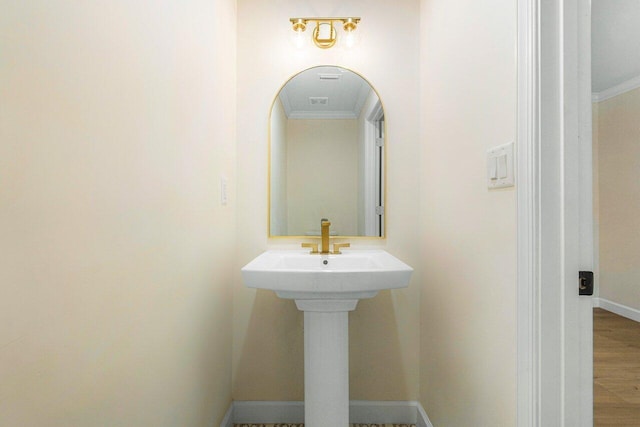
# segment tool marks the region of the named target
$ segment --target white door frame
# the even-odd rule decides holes
[[[590,73],[590,0],[518,0],[518,108],[517,177],[518,252],[517,341],[517,427],[591,426],[593,422],[591,299],[577,296],[577,274],[580,269],[593,270],[592,195]]]
[[[376,142],[378,135],[378,122],[382,119],[384,112],[380,100],[378,100],[366,114],[365,121],[364,154],[364,175],[363,179],[364,185],[364,236],[379,236],[384,235],[384,229],[379,228],[379,216],[376,210],[378,203],[378,195],[380,191],[384,194],[384,187],[380,190],[378,187],[380,173],[384,176],[385,171],[379,169],[378,154],[378,148]],[[384,208],[385,201],[384,196],[381,205]]]

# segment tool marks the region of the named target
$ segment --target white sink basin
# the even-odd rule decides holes
[[[305,426],[310,427],[349,427],[349,369],[348,346],[348,312],[355,309],[359,299],[374,297],[380,290],[407,287],[413,269],[383,250],[350,250],[338,255],[314,255],[302,250],[272,250],[259,255],[242,269],[242,276],[247,287],[274,290],[280,298],[294,299],[297,307],[304,312],[305,394]]]
[[[372,298],[379,290],[407,287],[413,269],[384,250],[346,250],[340,255],[327,255],[309,254],[307,250],[269,250],[257,257],[242,269],[242,276],[247,287],[274,290],[280,298],[297,299],[353,299]]]

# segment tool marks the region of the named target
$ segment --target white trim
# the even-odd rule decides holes
[[[421,422],[428,426],[433,427],[419,402],[411,401],[350,401],[350,423],[378,424],[383,423],[390,424],[388,423],[416,424]],[[422,408],[422,413],[419,412]]]
[[[364,167],[363,186],[364,236],[380,236],[382,230],[378,230],[378,216],[376,212],[377,202],[377,174],[384,172],[378,170],[376,159],[377,150],[376,143],[377,134],[376,121],[380,120],[384,114],[381,102],[376,96],[376,101],[364,106],[368,109],[361,113],[365,114],[364,127],[364,137],[363,158]],[[382,206],[384,206],[385,200],[383,200]]]
[[[540,204],[538,169],[539,159],[539,65],[538,2],[534,0],[518,0],[518,88],[516,162],[517,220],[517,427],[538,427],[540,422],[539,371],[540,349],[539,340],[540,280],[539,276],[540,262],[539,251],[540,231],[538,211]]]
[[[424,409],[420,403],[416,402],[418,412],[417,416],[417,420],[416,427],[434,427]]]
[[[630,307],[602,298],[593,298],[593,306],[597,308],[601,308],[634,321],[640,322],[640,310]]]
[[[232,401],[220,425],[220,427],[233,427],[234,404],[234,402]]]
[[[577,11],[577,45],[578,57],[577,66],[578,140],[579,147],[578,202],[579,233],[577,242],[579,252],[578,271],[595,271],[594,219],[593,202],[593,179],[594,175],[593,160],[593,134],[591,90],[592,86],[591,65],[591,0],[579,0]],[[568,326],[579,330],[577,337],[579,341],[577,359],[579,363],[579,403],[580,425],[593,425],[593,321],[592,296],[583,296],[578,298],[577,325]]]
[[[614,97],[638,88],[640,88],[640,76],[637,76],[624,82],[604,90],[597,92],[592,93],[592,102],[600,102]]]
[[[233,401],[220,427],[231,427],[235,424],[250,423],[304,423],[304,402],[300,401]],[[393,423],[414,424],[418,427],[434,427],[420,403],[415,401],[350,401],[350,423]]]
[[[517,426],[524,427],[590,425],[592,407],[590,373],[586,368],[592,354],[588,347],[588,320],[583,322],[591,301],[579,299],[576,289],[578,265],[589,248],[581,250],[578,242],[582,225],[578,209],[580,186],[580,142],[584,144],[588,137],[584,130],[587,118],[584,100],[589,100],[588,48],[583,38],[588,30],[589,0],[564,0],[560,2],[537,0],[518,0],[518,144],[517,198],[518,232],[517,336]]]
[[[233,401],[234,411],[234,417],[233,418],[234,424],[251,423],[300,423],[304,422],[304,402],[300,401]]]

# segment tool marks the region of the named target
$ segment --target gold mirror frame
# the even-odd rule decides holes
[[[379,92],[371,82],[360,73],[344,66],[323,64],[310,67],[297,72],[289,77],[279,88],[275,94],[269,110],[267,132],[268,130],[267,161],[267,236],[270,239],[286,239],[303,240],[320,239],[320,236],[297,235],[271,235],[271,210],[272,200],[271,193],[272,163],[271,159],[272,151],[272,131],[271,127],[273,110],[275,104],[283,88],[293,79],[300,74],[312,69],[322,67],[334,67],[341,68],[355,74],[364,80],[376,94],[385,115],[385,142],[383,148],[383,167],[384,171],[383,182],[384,189],[383,193],[384,203],[383,228],[384,232],[382,236],[340,235],[330,236],[331,239],[354,239],[385,240],[388,233],[387,222],[388,211],[387,207],[388,201],[388,149],[387,149],[389,138],[387,111]]]

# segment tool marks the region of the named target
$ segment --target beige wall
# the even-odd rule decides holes
[[[218,425],[232,397],[237,400],[301,400],[303,396],[302,314],[291,301],[244,287],[238,269],[268,247],[298,248],[299,240],[267,238],[267,134],[269,109],[282,84],[296,72],[316,65],[336,64],[358,71],[374,85],[384,103],[387,129],[387,239],[352,239],[353,247],[382,247],[416,268],[410,287],[362,301],[350,317],[351,398],[367,400],[420,400],[436,426],[515,425],[515,191],[487,191],[485,181],[485,150],[515,138],[515,4],[408,0],[401,5],[383,0],[329,0],[325,2],[238,0],[237,75],[235,0],[153,3],[111,2],[70,3],[35,1],[4,5],[0,18],[0,99],[4,99],[0,123],[0,425],[40,426],[77,425]],[[290,42],[290,16],[362,16],[357,49],[295,49]],[[219,206],[219,176],[229,178],[229,205]]]
[[[331,222],[331,230],[339,235],[352,236],[357,234],[358,209],[357,202],[358,177],[358,124],[357,119],[323,120],[289,119],[287,123],[287,179],[288,219],[289,235],[303,235],[311,231],[320,233],[320,218],[328,218]]]
[[[287,176],[287,159],[288,155],[287,144],[287,118],[279,97],[275,101],[272,110],[270,120],[270,147],[271,151],[270,156],[271,165],[270,174],[271,199],[270,208],[270,219],[271,235],[275,236],[288,234],[288,217],[287,213],[288,209],[287,196],[288,183]]]
[[[235,2],[230,0],[174,2],[161,0],[150,2],[112,1],[70,2],[3,2],[0,17],[0,256],[0,426],[208,426],[219,423],[231,399],[231,286],[235,239],[235,199],[222,208],[219,202],[219,175],[226,175],[234,195],[235,173],[235,45]]]
[[[599,248],[600,278],[599,297],[640,311],[640,117],[640,89],[636,89],[599,103],[597,127],[598,135],[599,215],[600,241]]]
[[[514,188],[490,191],[486,187],[486,149],[516,140],[516,1],[480,1],[421,0],[421,57],[421,201],[420,224],[421,259],[419,265],[424,269],[421,299],[421,359],[420,370],[421,400],[434,426],[515,426],[516,420],[516,209]]]
[[[249,290],[243,285],[239,273],[240,267],[269,247],[300,247],[296,239],[267,239],[267,125],[271,104],[283,83],[297,72],[315,65],[336,64],[352,69],[366,77],[377,90],[384,104],[387,122],[388,185],[387,240],[365,239],[351,240],[354,247],[383,247],[417,269],[409,289],[381,293],[373,299],[360,302],[357,310],[350,315],[350,340],[351,398],[377,400],[414,400],[418,398],[419,289],[420,267],[417,242],[419,194],[417,186],[419,178],[419,101],[418,96],[419,60],[419,7],[418,0],[405,1],[402,5],[384,0],[371,0],[365,4],[356,0],[330,0],[323,2],[285,0],[277,3],[252,0],[238,0],[238,22],[243,23],[238,33],[238,271],[234,292],[234,359],[233,398],[239,400],[303,400],[303,317],[292,301],[278,299],[272,292]],[[292,31],[288,21],[293,16],[362,16],[358,48],[348,51],[340,44],[328,51],[311,46],[298,51],[290,42]]]

